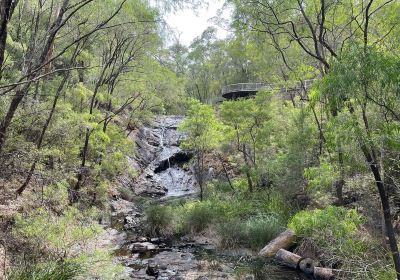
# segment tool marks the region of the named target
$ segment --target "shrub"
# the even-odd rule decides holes
[[[312,191],[326,191],[331,189],[335,181],[338,176],[338,172],[334,168],[333,166],[325,162],[321,162],[320,166],[306,168],[304,172],[304,176],[308,181],[308,188]]]
[[[15,219],[14,235],[18,238],[21,238],[39,250],[44,249],[49,253],[56,257],[62,257],[69,254],[70,251],[73,250],[73,246],[84,245],[91,239],[101,232],[100,226],[94,221],[97,214],[95,211],[90,211],[82,212],[75,208],[71,207],[66,210],[62,216],[55,216],[48,210],[44,208],[39,208],[29,212],[24,215],[18,214]]]
[[[8,280],[55,280],[53,279],[62,280],[67,280],[74,279],[82,273],[82,268],[77,264],[73,262],[48,262],[34,265],[31,265],[20,268],[10,273],[7,277]]]
[[[272,216],[261,216],[253,217],[246,221],[239,219],[234,219],[221,223],[219,229],[219,233],[222,238],[222,245],[228,247],[241,245],[249,247],[253,249],[259,249],[264,246],[281,232],[284,228],[284,223],[276,217],[271,215]]]
[[[217,214],[221,212],[218,209],[218,205],[212,205],[211,201],[206,201],[202,202],[199,202],[191,204],[190,203],[186,205],[187,213],[185,219],[185,224],[188,230],[194,232],[199,232],[203,230],[215,220],[220,216]]]
[[[356,233],[359,226],[365,222],[365,220],[355,209],[350,210],[340,207],[329,206],[323,210],[319,209],[310,211],[306,210],[299,212],[290,219],[288,226],[301,236],[313,236],[315,232],[318,236],[319,235],[328,230],[336,237],[342,237]]]
[[[267,216],[263,217],[255,217],[246,222],[248,240],[247,242],[250,247],[254,249],[259,249],[264,246],[281,232],[282,232],[284,228],[283,223],[273,216]]]
[[[174,218],[172,208],[169,206],[157,205],[147,207],[146,211],[147,231],[152,234],[159,236],[165,236],[163,237],[171,236],[174,232]]]

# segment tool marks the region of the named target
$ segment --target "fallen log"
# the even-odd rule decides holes
[[[334,279],[334,274],[333,270],[329,268],[317,267],[315,261],[309,258],[304,258],[296,254],[283,249],[279,249],[274,258],[281,263],[291,268],[299,270],[309,275],[313,275],[316,279],[323,280],[330,280]]]
[[[291,268],[300,270],[305,273],[308,274],[313,274],[315,265],[314,264],[314,260],[313,260],[309,258],[303,258],[300,256],[291,252],[287,251],[283,249],[280,249],[277,253],[275,257],[275,259],[287,266]]]
[[[329,280],[334,279],[335,275],[333,269],[329,268],[318,267],[314,267],[314,271],[313,275],[316,279],[321,280]]]
[[[293,244],[296,238],[295,232],[287,228],[287,230],[283,232],[277,237],[266,245],[259,253],[259,256],[268,257],[274,257],[279,250],[282,249],[289,249]]]

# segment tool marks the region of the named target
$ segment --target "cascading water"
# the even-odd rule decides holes
[[[127,267],[127,279],[190,280],[239,279],[235,273],[235,267],[247,271],[241,279],[297,280],[302,278],[297,273],[278,266],[274,264],[265,264],[266,260],[256,261],[249,251],[217,253],[213,245],[204,240],[186,236],[180,240],[168,242],[155,236],[146,236],[142,230],[145,226],[142,211],[146,210],[138,207],[134,203],[119,199],[113,203],[114,216],[119,217],[123,215],[119,220],[121,224],[118,229],[124,228],[127,233],[124,244],[116,253],[117,258]],[[177,129],[183,118],[178,116],[160,116],[150,125],[143,127],[136,136],[137,152],[135,157],[130,161],[135,169],[140,170],[140,175],[130,184],[126,184],[126,179],[122,180],[124,186],[132,189],[137,196],[147,197],[152,204],[159,204],[177,197],[181,199],[192,197],[198,195],[198,190],[190,164],[191,155],[183,152],[179,146],[184,135]]]

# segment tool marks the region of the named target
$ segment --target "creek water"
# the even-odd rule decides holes
[[[134,202],[120,199],[113,202],[113,211],[112,226],[124,234],[119,247],[115,252],[116,258],[123,263],[127,271],[127,279],[190,280],[236,279],[285,280],[308,279],[294,271],[281,266],[271,261],[257,258],[255,253],[248,250],[238,250],[222,251],[217,249],[206,237],[198,236],[185,236],[179,240],[165,240],[145,233],[144,212],[146,206],[141,206]],[[135,169],[140,170],[139,176],[132,182],[125,178],[121,178],[121,187],[132,189],[137,197],[145,197],[148,203],[144,205],[159,204],[174,199],[192,199],[198,195],[198,191],[190,164],[190,155],[183,152],[179,146],[185,136],[177,129],[183,118],[179,116],[159,116],[152,124],[142,127],[135,137],[137,149],[135,157],[129,160]]]

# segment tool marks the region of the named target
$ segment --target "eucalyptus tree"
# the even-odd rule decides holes
[[[194,166],[195,176],[200,188],[200,199],[203,200],[204,196],[205,183],[207,169],[206,160],[207,153],[218,147],[219,144],[222,138],[222,127],[216,118],[213,109],[210,105],[200,103],[200,101],[193,99],[187,114],[187,116],[179,128],[188,135],[181,145],[183,149],[188,150],[194,153]]]
[[[53,63],[62,58],[65,53],[78,43],[106,26],[119,12],[123,5],[124,1],[117,5],[115,10],[108,15],[94,23],[89,21],[90,16],[81,19],[83,24],[88,26],[84,33],[80,33],[81,28],[76,28],[76,25],[71,23],[76,16],[84,11],[88,14],[88,9],[93,0],[79,1],[73,1],[65,0],[57,3],[53,2],[49,2],[27,3],[23,0],[19,5],[28,5],[31,10],[31,17],[27,19],[27,29],[23,37],[18,33],[15,39],[20,41],[27,48],[23,48],[16,68],[20,71],[19,75],[13,77],[2,86],[2,95],[11,95],[8,108],[2,117],[0,124],[0,152],[2,151],[6,138],[7,131],[23,99],[27,97],[30,92],[31,86],[36,82],[57,72],[69,71],[61,66],[61,69],[55,69]],[[65,39],[55,46],[57,36]],[[20,11],[27,13],[25,9]]]
[[[332,64],[349,43],[356,42],[367,44],[386,46],[387,36],[399,30],[398,19],[399,4],[394,1],[365,0],[356,2],[352,1],[301,0],[291,1],[266,1],[262,0],[250,1],[228,1],[235,6],[235,23],[259,34],[265,34],[269,41],[281,58],[282,62],[290,72],[298,72],[291,63],[293,55],[305,61],[310,66],[318,70],[319,74],[309,68],[308,72],[315,77],[322,77],[329,72]],[[342,190],[344,183],[344,157],[341,136],[338,135],[336,148],[340,172],[340,176],[336,182],[336,188],[339,201],[343,200]],[[324,141],[323,126],[324,120],[317,117],[316,108],[311,107],[320,133],[321,148]],[[302,83],[304,71],[291,76]],[[331,116],[337,117],[339,108],[331,106]]]
[[[143,92],[140,92],[140,88],[133,89],[133,92],[126,92],[127,86],[126,80],[130,80],[135,78],[135,73],[141,70],[143,62],[146,62],[145,57],[155,50],[160,41],[157,32],[156,17],[157,13],[144,4],[139,1],[133,1],[126,4],[125,9],[122,9],[120,17],[115,21],[113,27],[104,31],[95,42],[93,48],[100,66],[97,71],[92,72],[88,82],[89,82],[90,97],[86,106],[89,124],[86,128],[81,151],[81,162],[77,177],[77,181],[74,187],[71,191],[71,201],[76,202],[79,197],[79,192],[83,181],[89,153],[91,134],[101,127],[103,133],[106,133],[108,124],[119,115],[128,109],[132,111],[141,109],[141,106],[146,100]],[[101,157],[95,156],[91,161],[101,163]],[[138,103],[136,109],[134,103]]]

